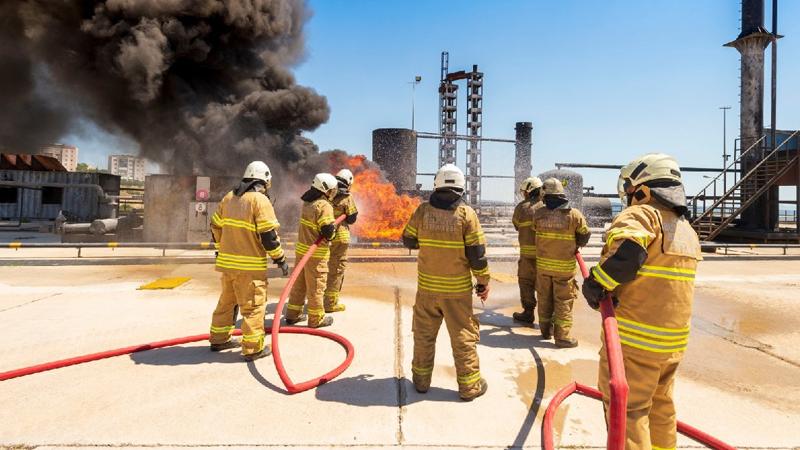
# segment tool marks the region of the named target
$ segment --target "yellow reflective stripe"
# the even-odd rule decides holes
[[[325,312],[323,308],[319,309],[312,309],[310,308],[307,310],[309,315],[320,316],[324,316],[325,314]]]
[[[613,291],[620,284],[615,280],[603,270],[601,266],[598,265],[593,267],[591,271],[595,276],[595,280],[604,287],[607,291]]]
[[[217,213],[219,212],[215,212],[212,216],[211,220],[212,224],[219,226],[221,226],[222,220],[221,216]]]
[[[333,216],[321,216],[317,221],[317,223],[320,227],[325,226],[331,224],[335,222],[335,220]]]
[[[676,450],[676,447],[659,447],[651,444],[651,449],[654,450]]]
[[[10,242],[8,245],[9,248],[13,248],[17,249],[22,247],[22,242],[18,242],[18,241],[16,242]]]
[[[303,310],[303,305],[301,305],[287,304],[287,309],[293,311],[297,311],[302,312]]]
[[[417,237],[418,234],[417,229],[409,225],[407,225],[405,229],[405,231],[408,235],[413,237]]]
[[[216,267],[238,270],[247,271],[262,271],[266,270],[266,265],[260,266],[249,266],[241,265],[233,263],[221,261],[218,260],[216,263]]]
[[[279,227],[280,225],[277,220],[270,220],[266,221],[256,221],[256,229],[260,232],[265,232],[270,231]]]
[[[450,248],[458,249],[459,248],[463,249],[465,245],[463,241],[451,241],[428,239],[418,239],[420,247]]]
[[[694,281],[696,271],[689,269],[672,268],[659,266],[653,266],[643,265],[637,273],[639,275],[658,278],[681,281]]]
[[[266,257],[258,256],[243,255],[227,253],[220,252],[218,257],[223,257],[228,259],[245,261],[248,262],[266,262]]]
[[[473,269],[472,270],[472,274],[475,276],[488,276],[489,274],[489,270],[488,266],[485,268],[477,270]]]
[[[626,345],[643,350],[656,353],[668,353],[684,351],[687,347],[688,340],[679,341],[672,343],[666,343],[662,344],[637,336],[620,331],[620,340],[623,345]]]
[[[447,276],[443,276],[433,275],[418,271],[418,276],[433,280],[450,281],[456,280],[460,281],[462,280],[471,281],[471,278],[469,274],[461,275]]]
[[[236,219],[226,218],[222,218],[219,223],[220,226],[225,227],[225,226],[245,229],[249,231],[256,231],[256,227],[255,224],[245,221]]]
[[[258,342],[262,341],[265,335],[264,333],[256,333],[254,334],[243,334],[242,337],[242,341],[245,342]]]
[[[424,376],[430,375],[433,371],[433,366],[429,367],[423,368],[412,365],[412,372],[417,375]]]
[[[339,297],[339,292],[337,291],[332,291],[326,290],[323,296],[334,299],[338,299]]]
[[[451,277],[429,275],[422,272],[418,272],[418,287],[432,292],[453,293],[459,293],[473,290],[471,275],[459,276],[449,276]]]
[[[357,212],[357,209],[354,203],[350,203],[352,204],[348,205],[347,212],[348,215],[351,215]]]
[[[649,335],[657,338],[666,339],[669,337],[681,338],[689,335],[690,327],[676,328],[659,327],[635,321],[619,316],[616,317],[620,328],[625,328],[640,334]]]
[[[319,258],[326,257],[330,255],[330,249],[327,245],[323,247],[317,247],[317,248],[312,255]],[[301,256],[306,254],[310,248],[310,246],[299,242],[295,243],[295,252]]]
[[[234,329],[234,325],[221,327],[213,326],[213,324],[210,328],[210,332],[213,333],[228,333]]]
[[[558,259],[548,258],[537,256],[537,265],[566,268],[574,268],[577,264],[574,259],[564,260]]]
[[[457,377],[457,383],[465,385],[470,385],[480,381],[481,375],[479,371],[477,371],[467,375]]]
[[[622,239],[630,239],[640,244],[642,247],[647,248],[649,244],[650,236],[648,233],[640,231],[624,229],[620,228],[618,229],[613,229],[607,232],[606,239],[606,245],[610,246],[614,241]]]
[[[575,231],[580,234],[585,234],[589,232],[589,231],[588,227],[584,226],[581,226]]]
[[[301,218],[300,220],[300,224],[305,226],[315,231],[319,232],[319,226],[312,222]]]
[[[280,247],[277,248],[277,249],[269,251],[268,254],[272,260],[278,260],[285,256],[285,254],[284,250]]]
[[[571,321],[573,320],[564,319],[560,319],[556,317],[555,316],[552,320],[553,325],[563,327],[571,326],[573,322]]]
[[[575,239],[574,234],[555,233],[547,232],[538,232],[537,230],[536,236],[545,239],[559,240],[563,240],[574,241]]]
[[[525,227],[530,226],[534,223],[531,221],[524,221],[520,222],[512,222],[519,227]]]
[[[464,242],[468,245],[472,245],[479,244],[481,239],[485,237],[483,232],[474,232],[476,233],[471,233],[466,235],[464,239]]]
[[[536,245],[521,245],[520,248],[520,254],[528,256],[536,256],[537,250]]]

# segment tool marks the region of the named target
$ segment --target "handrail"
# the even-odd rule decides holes
[[[727,194],[738,188],[747,181],[752,174],[753,174],[773,156],[777,152],[796,135],[800,132],[800,130],[798,130],[793,133],[782,143],[771,151],[768,155],[763,158],[749,171],[744,175],[722,196],[716,201],[691,223],[697,223],[702,219],[714,211],[718,205],[726,201],[729,197]],[[740,207],[736,209],[741,209],[741,205]]]
[[[691,199],[693,203],[697,200],[701,193],[704,192],[721,177],[732,167],[740,162],[742,158],[756,146],[760,142],[765,139],[766,135],[761,135],[763,136],[752,144],[744,152],[740,153],[739,157],[735,159],[727,166],[722,169],[724,170],[714,178]]]

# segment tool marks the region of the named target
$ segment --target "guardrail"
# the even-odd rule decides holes
[[[82,257],[82,249],[91,248],[149,248],[162,250],[162,256],[166,256],[166,250],[212,250],[216,248],[216,244],[212,242],[181,243],[177,242],[94,242],[72,243],[46,243],[34,242],[28,243],[16,241],[14,242],[0,242],[0,248],[23,249],[57,249],[72,248],[77,250],[77,257]],[[800,249],[800,243],[796,244],[788,243],[764,244],[732,243],[704,242],[700,244],[703,250],[708,251],[723,248],[724,254],[728,255],[728,249],[745,249],[774,248],[783,250],[783,255],[787,255],[787,249]],[[401,249],[406,249],[401,242],[379,242],[353,242],[349,244],[350,248]],[[517,248],[517,245],[493,245],[489,243],[489,248]],[[584,247],[591,248],[603,248],[603,243],[590,243]],[[294,248],[294,242],[288,242],[283,245],[288,249]]]

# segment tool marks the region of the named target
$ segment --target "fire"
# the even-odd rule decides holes
[[[355,199],[359,212],[358,220],[351,228],[352,233],[362,239],[400,240],[405,225],[414,211],[421,202],[420,198],[397,193],[394,185],[386,180],[377,166],[369,162],[364,155],[348,156],[338,168],[346,167],[354,173],[354,180],[351,192]]]

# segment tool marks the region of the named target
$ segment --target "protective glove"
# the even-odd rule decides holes
[[[582,292],[588,305],[594,310],[598,310],[600,306],[600,301],[605,297],[607,293],[604,287],[597,282],[591,274],[590,277],[585,280],[582,286]]]
[[[281,259],[274,261],[276,265],[280,268],[284,277],[288,276],[290,271],[289,268],[285,255]]]
[[[490,289],[488,285],[478,284],[477,284],[475,288],[476,295],[480,298],[482,302],[485,302],[488,298],[488,294],[489,296]]]

